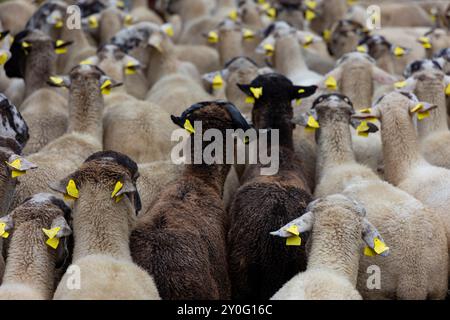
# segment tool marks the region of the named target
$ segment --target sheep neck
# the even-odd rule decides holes
[[[231,30],[227,30],[220,33],[220,40],[218,48],[219,53],[222,66],[228,61],[235,57],[243,55],[242,40],[242,35],[240,31]]]
[[[53,50],[53,44],[50,42],[47,43],[37,44],[36,45],[27,56],[26,63],[25,79],[26,89],[25,96],[27,97],[37,90],[42,88],[47,87],[47,82],[50,76],[55,75],[56,61],[56,55]]]
[[[275,56],[275,67],[279,73],[286,75],[288,77],[295,75],[302,71],[306,71],[308,69],[307,67],[296,35],[290,35],[279,39],[276,41]]]
[[[428,135],[438,131],[448,131],[446,101],[443,81],[437,79],[435,80],[428,80],[424,81],[418,80],[415,92],[419,100],[428,102],[432,104],[436,104],[438,107],[430,113],[430,117],[422,121],[418,121],[417,126],[420,138],[424,140]]]
[[[308,260],[307,269],[327,269],[332,270],[346,277],[355,287],[357,279],[360,255],[361,233],[361,228],[358,224],[357,219],[342,219],[336,210],[344,210],[342,209],[331,208],[329,213],[323,212],[315,216],[314,226],[312,231],[312,235],[310,239],[311,247]],[[334,216],[335,220],[332,220]]]
[[[131,256],[129,246],[129,237],[134,221],[130,221],[130,216],[133,220],[135,214],[131,211],[130,203],[126,197],[117,203],[111,198],[111,190],[104,190],[104,185],[101,183],[87,183],[79,188],[79,198],[75,203],[73,211],[73,227],[75,246],[74,244],[73,259],[74,262],[86,256],[97,254],[104,255],[108,255],[118,259],[127,260],[131,260]]]
[[[392,106],[385,106],[382,116],[381,127],[381,135],[383,147],[384,171],[385,179],[392,184],[397,185],[402,181],[408,177],[410,170],[424,161],[420,154],[419,149],[416,132],[411,118],[409,114],[408,110],[399,108]]]
[[[163,51],[160,51],[154,48],[149,49],[150,54],[149,58],[148,75],[148,79],[150,87],[156,83],[160,79],[166,75],[171,74],[177,72],[179,61],[176,56],[174,50],[174,46],[168,41],[164,41],[164,45],[162,45]]]
[[[75,132],[79,132],[89,134],[96,138],[101,142],[103,138],[103,129],[102,120],[104,105],[104,100],[99,88],[98,79],[84,79],[79,82],[72,83],[69,95],[69,118],[68,133]]]
[[[392,53],[391,55],[390,51],[386,51],[385,53],[380,56],[377,60],[377,65],[382,69],[392,74],[396,74],[395,69],[394,59],[398,59],[396,58],[392,58]]]
[[[354,153],[352,147],[352,141],[349,123],[349,115],[338,113],[335,111],[330,111],[334,113],[323,117],[319,116],[320,128],[318,134],[318,143],[316,175],[319,182],[321,177],[325,172],[326,170],[345,164],[355,162]]]
[[[372,73],[370,65],[354,63],[351,62],[348,67],[344,67],[343,73],[340,82],[341,89],[341,93],[349,97],[353,104],[355,109],[358,110],[370,107],[373,94],[373,88]]]
[[[7,262],[3,279],[3,284],[14,283],[18,283],[28,285],[41,293],[44,298],[51,299],[54,288],[54,275],[56,252],[45,244],[45,236],[42,231],[42,226],[36,225],[34,221],[23,224],[15,229],[9,246]]]

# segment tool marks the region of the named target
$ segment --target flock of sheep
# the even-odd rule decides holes
[[[0,299],[367,299],[443,299],[448,298],[450,230],[450,7],[449,1],[252,0],[111,0],[47,1],[15,0],[0,2],[0,209]],[[212,128],[224,133],[230,129],[278,130],[280,139],[269,142],[268,148],[277,146],[280,169],[273,175],[260,174],[264,164],[175,164],[170,157],[176,141],[171,141],[173,131],[182,128],[189,144],[197,133],[193,123],[202,122],[202,132]]]

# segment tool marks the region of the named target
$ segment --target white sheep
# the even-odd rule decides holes
[[[51,194],[41,193],[29,198],[8,215],[0,218],[0,224],[4,225],[0,232],[9,242],[6,266],[2,284],[0,288],[0,300],[48,300],[52,298],[55,287],[55,269],[63,264],[68,255],[67,242],[65,238],[71,235],[72,231],[67,221],[70,217],[70,208],[60,199]]]
[[[53,189],[75,200],[72,215],[73,219],[74,245],[72,264],[61,280],[54,295],[54,299],[58,300],[89,299],[105,300],[118,299],[145,299],[160,300],[159,294],[152,277],[132,262],[129,246],[129,238],[136,219],[136,214],[140,209],[140,200],[136,188],[136,180],[139,175],[136,163],[125,155],[110,151],[92,154],[79,169],[60,181],[51,185]],[[80,277],[80,286],[78,290],[71,290],[71,268],[78,268]]]
[[[335,194],[315,201],[309,204],[305,214],[289,223],[277,231],[270,234],[286,238],[297,237],[306,232],[311,232],[308,242],[309,249],[307,270],[296,275],[281,288],[271,299],[276,300],[362,300],[361,296],[356,289],[359,263],[363,240],[370,250],[375,250],[381,241],[384,250],[381,255],[387,256],[389,251],[377,229],[365,217],[366,213],[364,207],[340,194]]]
[[[368,256],[361,257],[357,287],[362,296],[367,299],[385,298],[412,299],[441,299],[445,297],[447,289],[448,265],[448,253],[445,232],[437,214],[424,202],[423,204],[407,193],[383,181],[369,168],[356,162],[352,148],[350,124],[369,134],[377,130],[376,126],[368,121],[363,129],[359,120],[350,118],[354,112],[351,102],[347,97],[335,93],[321,96],[314,103],[311,117],[316,115],[320,127],[316,136],[318,145],[317,156],[317,184],[314,197],[323,197],[337,193],[342,193],[356,200],[366,208],[367,217],[382,234],[391,247],[391,256],[381,259]],[[369,290],[366,285],[368,277],[367,268],[375,263],[381,270],[381,280],[383,284],[380,290]],[[419,236],[425,242],[420,246],[416,246],[416,240]],[[411,246],[417,249],[411,251]]]

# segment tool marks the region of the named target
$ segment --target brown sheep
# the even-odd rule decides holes
[[[165,190],[151,209],[140,216],[137,226],[131,236],[130,244],[132,255],[136,263],[148,271],[154,278],[162,299],[230,299],[230,289],[226,256],[226,227],[228,222],[222,198],[224,183],[231,166],[227,164],[186,164],[184,171],[175,183]],[[219,129],[224,135],[226,129],[242,129],[246,130],[250,127],[235,106],[227,102],[204,102],[192,106],[179,117],[171,116],[175,124],[182,126],[188,120],[192,123],[200,120],[204,131],[212,128]]]
[[[238,85],[246,94],[255,98],[256,102],[251,116],[256,129],[278,129],[280,133],[279,150],[279,171],[273,176],[264,176],[260,174],[261,165],[252,165],[247,168],[242,178],[243,184],[237,192],[230,210],[231,224],[228,236],[230,275],[232,286],[232,299],[269,299],[286,282],[296,274],[306,269],[306,257],[303,249],[288,247],[281,241],[274,241],[268,235],[271,230],[277,229],[304,213],[307,205],[312,199],[311,192],[303,173],[303,163],[294,153],[293,136],[293,130],[294,126],[291,122],[293,115],[291,101],[312,95],[317,87],[304,87],[294,86],[291,81],[281,75],[273,73],[259,76],[249,85]],[[254,88],[262,88],[262,95],[258,99],[252,92]]]

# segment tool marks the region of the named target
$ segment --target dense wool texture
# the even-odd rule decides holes
[[[20,184],[16,190],[12,208],[18,206],[24,199],[38,192],[49,191],[48,183],[62,178],[69,172],[76,170],[90,154],[102,150],[102,119],[104,103],[100,88],[100,79],[105,76],[102,71],[95,67],[85,65],[75,67],[70,74],[69,78],[71,82],[69,90],[69,123],[67,133],[53,141],[39,152],[29,156],[29,160],[37,165],[37,169],[19,178]]]
[[[292,82],[283,76],[276,74],[266,74],[258,77],[251,83],[251,87],[262,87],[263,95],[256,101],[252,114],[253,123],[257,129],[271,128],[280,130],[279,155],[279,171],[273,176],[263,176],[260,171],[263,165],[249,165],[241,179],[242,185],[237,191],[230,211],[231,223],[228,235],[228,246],[230,269],[230,276],[232,284],[232,298],[237,299],[268,299],[291,277],[306,267],[306,258],[303,248],[293,247],[287,247],[283,241],[269,237],[269,233],[297,217],[304,212],[306,206],[311,200],[311,192],[304,177],[302,162],[294,153],[292,137],[293,126],[290,121],[293,114],[291,104],[293,88]],[[269,144],[268,149],[274,145]]]
[[[153,280],[147,273],[132,262],[129,247],[129,238],[136,219],[136,211],[140,209],[140,201],[135,186],[138,175],[136,163],[126,156],[112,151],[95,153],[76,171],[53,187],[64,192],[69,179],[73,179],[79,191],[79,198],[75,201],[73,211],[74,247],[72,265],[80,268],[80,290],[70,290],[69,286],[71,273],[67,272],[63,277],[54,295],[54,299],[159,299],[159,295]],[[111,195],[117,181],[122,181],[124,196],[118,203]]]
[[[5,66],[5,69],[8,76],[19,77],[25,79],[26,90],[25,94],[26,98],[19,108],[30,129],[30,139],[24,151],[25,155],[37,152],[50,142],[64,134],[67,129],[68,117],[67,100],[53,89],[48,87],[47,84],[49,77],[55,74],[56,60],[56,54],[54,51],[54,44],[51,38],[42,32],[37,30],[31,31],[23,31],[16,36],[11,47],[12,56]],[[23,41],[29,43],[31,47],[23,50],[22,46]]]
[[[381,128],[385,166],[385,176],[386,180],[404,190],[415,197],[437,213],[446,231],[448,247],[450,248],[450,219],[448,210],[450,203],[450,171],[444,168],[434,166],[427,162],[419,152],[418,139],[416,134],[410,109],[414,108],[417,102],[406,96],[400,93],[391,93],[383,98],[374,111],[381,120],[382,127]]]
[[[132,234],[130,243],[133,259],[154,277],[159,291],[163,299],[230,299],[230,288],[225,243],[228,218],[225,212],[222,198],[224,183],[231,165],[211,164],[186,164],[183,172],[179,178],[161,194],[151,209],[141,215],[137,225]],[[188,114],[190,122],[202,121],[202,130],[214,128],[218,129],[224,134],[226,129],[235,128],[230,113],[224,108],[223,104],[211,103],[206,103],[199,109]]]
[[[0,300],[38,300],[51,299],[55,288],[55,269],[59,260],[64,260],[66,253],[65,241],[64,237],[70,235],[70,228],[67,223],[70,216],[70,210],[62,200],[50,194],[38,194],[28,199],[8,216],[13,222],[13,228],[10,232],[7,261],[2,284],[0,288]],[[60,243],[57,249],[53,249],[46,244],[47,236],[42,232],[42,228],[50,229],[57,226],[61,228]]]
[[[361,296],[356,289],[356,283],[362,242],[363,221],[364,217],[359,208],[354,202],[342,195],[333,195],[313,203],[314,205],[308,207],[309,213],[313,215],[313,223],[312,232],[308,242],[308,266],[306,271],[298,274],[289,281],[273,296],[271,300],[362,300]]]
[[[387,257],[361,257],[357,289],[365,299],[424,299],[428,298],[441,299],[445,297],[447,288],[446,278],[448,273],[448,254],[445,234],[440,221],[435,212],[410,195],[381,180],[369,167],[356,163],[352,148],[349,124],[353,108],[339,96],[332,95],[327,98],[321,97],[315,107],[320,125],[318,136],[317,185],[314,197],[322,197],[337,193],[342,193],[356,200],[366,207],[367,217],[383,236],[387,245],[391,248],[391,254]],[[366,273],[367,267],[374,264],[381,268],[381,290],[369,290],[366,284],[369,274]],[[421,244],[417,243],[418,238],[422,239]]]

